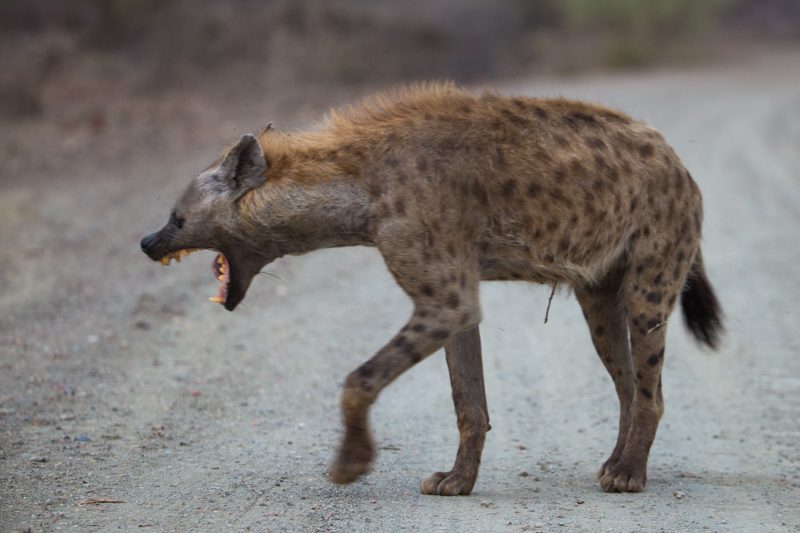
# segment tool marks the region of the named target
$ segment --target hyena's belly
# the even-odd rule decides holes
[[[616,228],[602,227],[583,227],[574,221],[570,224],[544,224],[544,230],[536,227],[507,229],[501,233],[486,232],[479,242],[479,264],[481,280],[521,280],[539,283],[580,283],[597,279],[624,253],[626,238],[625,233]]]

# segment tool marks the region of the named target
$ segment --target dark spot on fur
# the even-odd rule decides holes
[[[450,336],[450,332],[448,330],[444,329],[438,329],[431,332],[430,335],[431,338],[437,340],[443,340],[449,337]]]
[[[462,315],[460,319],[460,325],[462,326],[468,323],[470,319],[470,314],[467,312]]]
[[[358,367],[357,371],[358,375],[362,378],[367,379],[371,378],[374,374],[373,369],[366,365],[362,365]]]
[[[507,164],[505,153],[502,148],[496,148],[496,153],[495,158],[496,166],[499,168],[504,168]]]
[[[570,126],[575,127],[579,126],[581,124],[594,125],[598,124],[596,118],[586,113],[578,111],[573,111],[568,113],[565,117],[566,121]]]
[[[501,191],[502,195],[507,198],[511,197],[514,193],[516,188],[516,181],[513,179],[509,179],[503,183]]]
[[[452,309],[458,308],[460,304],[460,299],[458,294],[454,292],[448,293],[446,305]]]
[[[509,122],[518,127],[523,127],[529,124],[529,121],[523,117],[520,116],[508,109],[503,109],[501,112],[503,115]]]
[[[562,135],[558,134],[557,134],[553,137],[556,143],[559,147],[566,148],[569,144],[567,138]]]
[[[404,215],[406,211],[405,204],[402,198],[399,198],[395,200],[394,205],[395,212],[400,215]]]
[[[661,303],[663,298],[663,294],[661,292],[653,291],[648,293],[646,297],[648,302],[655,304],[659,304]]]
[[[604,327],[602,326],[597,326],[595,329],[595,335],[599,337],[600,337],[604,336],[605,332]]]
[[[476,181],[473,185],[473,193],[481,204],[484,205],[488,202],[488,195],[485,187],[481,184]]]
[[[601,139],[597,137],[591,137],[586,140],[586,146],[593,149],[597,149],[601,150],[606,148],[606,143]]]
[[[584,172],[584,168],[582,164],[579,159],[575,158],[570,161],[570,168],[573,173],[578,174],[583,174]]]
[[[653,366],[657,366],[660,360],[660,354],[658,353],[650,356],[647,361],[648,365]]]
[[[655,328],[660,323],[659,320],[655,319],[650,319],[646,322],[646,326],[648,330]]]
[[[654,284],[659,286],[663,284],[663,273],[659,272],[654,279]]]
[[[396,167],[400,164],[399,163],[398,159],[394,157],[390,157],[386,159],[386,165],[390,167]]]
[[[394,340],[394,346],[402,349],[403,348],[407,345],[407,341],[405,336],[401,335]]]
[[[526,192],[528,197],[532,198],[536,196],[541,192],[542,188],[541,186],[536,183],[530,183],[527,188]]]
[[[423,324],[416,324],[410,329],[413,331],[419,333],[423,332],[427,329],[425,325]]]
[[[643,387],[643,388],[640,389],[641,394],[646,398],[649,400],[653,398],[652,393],[647,389]]]
[[[534,107],[534,112],[537,117],[541,119],[547,119],[549,115],[548,114],[547,110],[539,106]]]
[[[649,158],[653,156],[655,151],[653,144],[649,143],[645,143],[639,147],[639,154],[644,158]]]
[[[557,229],[559,225],[557,221],[550,221],[547,225],[546,227],[547,231],[552,233],[553,232]]]
[[[423,294],[427,296],[432,296],[436,293],[434,289],[431,285],[427,284],[423,284],[421,288]]]
[[[593,159],[594,159],[596,168],[602,172],[609,167],[607,160],[600,153],[595,153]]]

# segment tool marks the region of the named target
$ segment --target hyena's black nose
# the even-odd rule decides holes
[[[143,252],[148,253],[148,250],[152,245],[156,238],[156,234],[154,233],[144,237],[141,241],[140,245]]]

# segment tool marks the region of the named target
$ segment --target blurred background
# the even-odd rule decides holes
[[[800,44],[800,3],[793,0],[482,0],[439,1],[343,0],[226,0],[198,2],[179,0],[0,0],[0,149],[1,181],[8,181],[23,171],[29,176],[50,171],[45,162],[28,158],[21,147],[28,139],[14,133],[21,123],[38,123],[59,140],[48,145],[49,162],[58,168],[69,155],[91,147],[98,136],[110,133],[148,139],[153,149],[165,145],[161,129],[238,117],[233,110],[258,97],[261,110],[267,101],[277,115],[259,119],[308,118],[302,110],[313,112],[349,95],[405,81],[448,78],[467,83],[481,83],[502,78],[573,74],[597,70],[644,69],[677,64],[703,65],[726,61],[766,45],[787,46]],[[104,156],[123,157],[129,152],[125,144],[105,139]],[[190,127],[185,138],[168,142],[194,142]]]

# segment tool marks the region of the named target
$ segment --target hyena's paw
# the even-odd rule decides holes
[[[600,479],[601,488],[606,492],[643,492],[646,482],[646,473],[645,468],[626,464],[623,460],[612,466]]]
[[[427,495],[455,496],[460,495],[470,495],[475,482],[475,476],[468,477],[454,471],[449,472],[437,472],[422,481],[420,485],[420,492]]]
[[[370,470],[374,455],[374,445],[371,439],[367,436],[358,440],[346,440],[341,446],[329,473],[330,480],[337,484],[346,484],[351,483]]]

